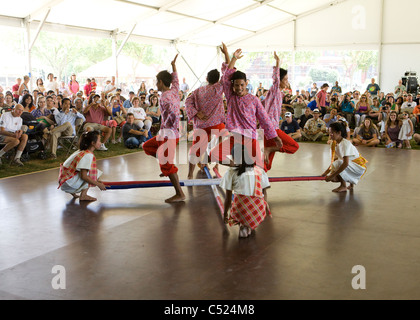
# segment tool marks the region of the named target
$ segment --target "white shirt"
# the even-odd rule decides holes
[[[135,119],[139,119],[144,120],[146,117],[147,116],[145,110],[141,107],[130,107],[127,111],[127,113],[133,113]]]
[[[111,84],[107,84],[104,88],[104,90],[102,91],[107,92],[108,95],[110,93],[115,94],[116,92],[116,88],[115,86]],[[108,92],[109,90],[113,90],[109,92]]]
[[[1,116],[0,121],[0,127],[4,127],[6,131],[14,133],[19,130],[21,130],[22,124],[22,119],[19,115],[19,117],[14,117],[11,112],[6,112]]]
[[[343,157],[348,156],[350,161],[351,161],[359,157],[359,153],[357,149],[352,143],[352,142],[346,139],[342,139],[340,143],[336,145],[336,154],[339,159],[343,159]]]
[[[221,180],[220,187],[225,189],[234,191],[237,194],[248,196],[253,196],[255,192],[255,172],[253,167],[247,168],[245,172],[239,176],[238,176],[236,168],[230,167]],[[261,179],[261,185],[262,189],[270,187],[269,179],[265,171],[261,169],[262,174]]]
[[[51,81],[47,80],[44,86],[45,87],[45,91],[48,92],[48,91],[53,90],[56,95],[59,89],[59,84],[55,81]]]

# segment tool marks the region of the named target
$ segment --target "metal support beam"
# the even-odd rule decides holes
[[[116,32],[113,32],[111,36],[112,40],[112,53],[114,60],[114,67],[115,73],[114,71],[115,81],[115,86],[118,86],[119,81],[118,76],[118,64],[117,45],[117,36]]]
[[[126,36],[116,53],[117,58],[120,54],[122,50],[129,38],[132,34],[137,24],[134,24],[131,29],[129,33]]]
[[[51,8],[48,8],[46,13],[44,17],[38,27],[35,33],[34,37],[31,42],[29,48],[31,50],[37,39],[39,35],[39,34],[43,27],[49,14],[51,10]]]
[[[385,0],[381,0],[380,13],[380,18],[379,35],[378,54],[378,76],[377,83],[380,83],[382,75],[382,63],[383,43],[383,32],[384,12],[384,4]]]

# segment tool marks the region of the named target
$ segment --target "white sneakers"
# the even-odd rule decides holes
[[[108,149],[108,147],[107,149],[103,143],[102,143],[99,149],[97,150],[103,151],[107,151]]]

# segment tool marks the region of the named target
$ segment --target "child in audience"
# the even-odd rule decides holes
[[[347,138],[347,134],[346,127],[340,122],[331,123],[330,130],[330,135],[332,140],[331,147],[331,164],[327,170],[321,175],[326,177],[325,181],[330,182],[339,182],[341,186],[331,191],[335,192],[345,192],[348,190],[352,190],[354,186],[364,174],[366,171],[366,166],[367,160],[360,155],[357,149]],[[347,188],[346,182],[350,184]]]
[[[226,190],[226,195],[224,207],[224,222],[233,225],[239,224],[240,228],[239,233],[239,238],[246,238],[251,234],[252,230],[256,229],[270,212],[266,200],[266,189],[270,187],[268,176],[265,171],[257,166],[255,162],[248,156],[248,152],[245,152],[245,147],[241,144],[235,144],[232,150],[232,158],[230,167],[222,179],[220,186]],[[232,204],[232,193],[236,193]]]
[[[93,201],[97,200],[96,198],[92,197],[87,194],[89,187],[96,186],[102,191],[106,190],[105,185],[98,179],[102,173],[96,166],[96,159],[93,152],[101,147],[100,133],[96,131],[90,131],[82,134],[79,146],[79,150],[73,153],[64,163],[60,165],[59,182],[59,188],[63,191],[71,194],[75,198],[80,198],[80,200]]]
[[[401,129],[400,129],[398,138],[402,141],[404,148],[411,149],[411,146],[410,141],[412,138],[414,132],[414,128],[412,122],[409,117],[409,113],[405,111],[402,114],[403,119]]]

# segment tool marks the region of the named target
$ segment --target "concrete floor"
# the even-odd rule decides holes
[[[162,201],[173,194],[173,188],[90,191],[100,200],[88,205],[82,205],[57,188],[58,169],[0,180],[0,299],[41,299],[56,300],[71,299],[196,300],[284,300],[320,299],[324,300],[389,299],[420,299],[420,214],[418,206],[420,152],[415,150],[375,149],[358,148],[368,161],[368,171],[352,193],[337,194],[330,191],[337,185],[321,181],[283,182],[273,183],[267,195],[273,216],[265,220],[249,239],[238,239],[238,228],[224,226],[210,187],[183,188],[188,198],[185,203],[170,205]],[[328,145],[302,143],[295,155],[277,154],[269,177],[320,175],[329,164],[330,156]],[[98,161],[98,167],[104,172],[103,181],[144,180],[157,180],[159,175],[157,161],[141,152],[134,154]],[[360,275],[351,271],[357,264],[365,268],[366,289],[355,290],[352,286],[353,278]],[[65,289],[54,289],[58,274],[52,269],[58,265],[65,268]],[[188,165],[180,165],[180,179],[186,179]],[[205,178],[205,174],[197,173],[197,178]]]

